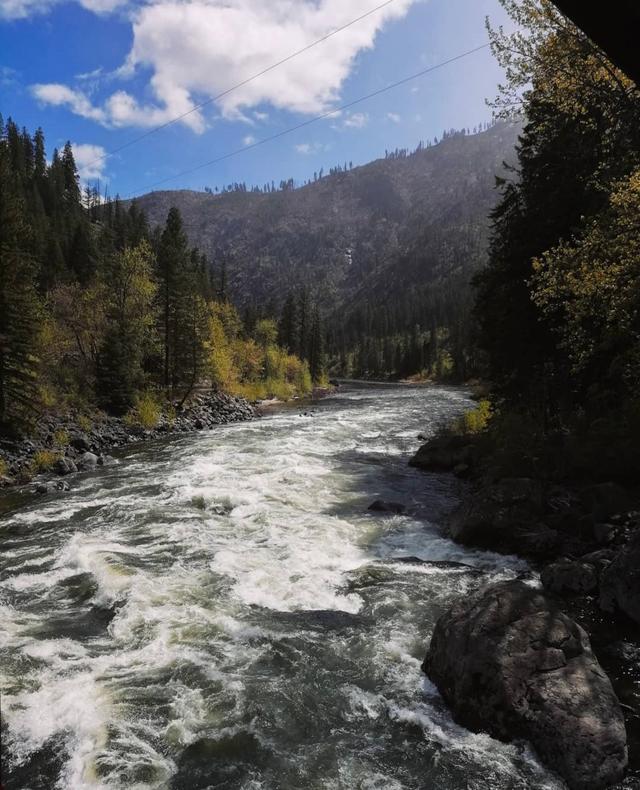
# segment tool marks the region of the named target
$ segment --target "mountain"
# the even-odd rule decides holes
[[[153,226],[163,224],[172,205],[180,210],[190,242],[201,249],[218,272],[224,263],[230,294],[238,305],[280,303],[288,291],[303,285],[310,287],[326,312],[348,312],[358,305],[396,297],[403,291],[454,277],[478,267],[485,260],[489,213],[496,201],[495,176],[502,172],[504,160],[514,162],[519,125],[499,123],[478,134],[451,132],[438,144],[411,152],[399,151],[360,167],[340,169],[294,190],[288,183],[280,191],[254,192],[240,189],[216,195],[186,190],[153,192],[137,199]]]

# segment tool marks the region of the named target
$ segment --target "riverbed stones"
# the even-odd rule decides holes
[[[60,457],[55,463],[53,468],[56,473],[60,475],[65,475],[77,472],[78,468],[73,460],[67,457]]]
[[[475,731],[486,731],[503,740],[524,739],[530,741],[543,761],[562,776],[572,790],[599,790],[621,779],[627,764],[626,732],[620,705],[607,676],[598,664],[584,630],[552,605],[542,593],[517,580],[495,584],[454,604],[437,622],[423,668],[438,688],[459,723]]]
[[[98,465],[98,456],[91,452],[85,452],[79,456],[76,462],[78,469],[82,471],[86,471],[90,470],[94,468]]]
[[[36,493],[43,494],[59,492],[65,492],[70,490],[69,484],[65,481],[58,480],[60,481],[48,481],[39,483],[36,487]]]
[[[181,409],[179,403],[173,403],[176,414],[175,418],[162,417],[154,429],[145,429],[121,418],[95,412],[91,417],[75,412],[63,414],[46,414],[39,420],[31,437],[17,440],[0,440],[0,459],[8,469],[7,479],[0,484],[5,486],[28,481],[33,475],[32,461],[35,452],[42,450],[64,452],[64,456],[55,464],[54,471],[61,475],[75,473],[79,464],[88,469],[94,467],[90,460],[91,454],[99,459],[105,453],[138,441],[155,438],[171,433],[180,433],[211,428],[223,424],[254,419],[258,414],[252,405],[246,400],[223,393],[210,392],[196,394]],[[68,436],[68,444],[61,446],[56,445],[58,436]],[[86,453],[90,454],[83,462],[79,461]]]
[[[85,452],[91,450],[91,443],[88,437],[85,433],[78,433],[71,437],[69,444],[75,449],[81,452]]]

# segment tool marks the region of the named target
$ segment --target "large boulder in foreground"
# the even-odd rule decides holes
[[[640,623],[640,530],[621,551],[604,571],[602,575],[600,590],[600,605],[605,611],[614,612],[618,610],[623,612],[637,623]]]
[[[519,581],[498,583],[457,603],[438,620],[423,667],[451,708],[457,721],[474,731],[486,731],[503,740],[521,738],[530,741],[543,761],[563,777],[572,790],[598,790],[620,780],[627,764],[626,730],[619,703],[608,678],[598,664],[584,630],[552,605],[542,593]]]

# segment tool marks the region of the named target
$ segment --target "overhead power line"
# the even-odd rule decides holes
[[[222,92],[201,102],[183,113],[172,118],[164,123],[150,129],[138,136],[104,153],[89,163],[87,167],[97,163],[119,152],[174,124],[210,104],[215,102],[293,59],[371,15],[390,5],[395,0],[386,0],[384,2],[345,24],[335,29],[318,39],[238,83],[226,89]]]
[[[231,151],[213,159],[153,183],[127,194],[126,199],[153,189],[158,186],[188,175],[273,141],[317,122],[335,115],[365,101],[380,95],[414,80],[490,47],[490,43],[486,43],[422,70],[347,103],[283,130],[277,133]]]

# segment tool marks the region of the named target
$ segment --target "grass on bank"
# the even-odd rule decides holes
[[[33,475],[45,472],[50,471],[61,456],[61,454],[57,452],[49,450],[38,450],[34,455],[30,464],[30,471]]]

